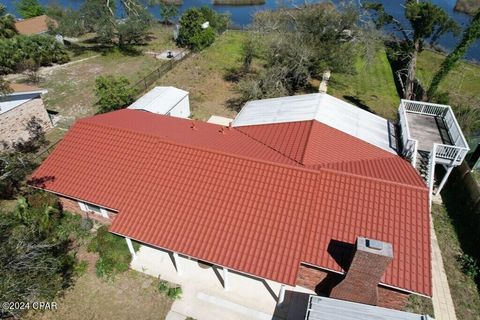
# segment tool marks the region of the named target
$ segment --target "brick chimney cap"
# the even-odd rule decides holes
[[[357,239],[356,248],[357,250],[388,257],[393,257],[393,248],[391,243],[380,241],[380,240],[363,237],[358,237]]]

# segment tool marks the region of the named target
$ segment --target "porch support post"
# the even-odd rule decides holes
[[[285,296],[285,285],[282,284],[280,288],[279,294],[278,297],[277,305],[279,306],[283,304]]]
[[[174,252],[173,253],[173,258],[175,265],[176,270],[178,275],[181,275],[182,273],[179,263],[179,258],[178,253]]]
[[[453,166],[449,166],[439,186],[435,194],[435,195],[439,194],[442,189],[447,181],[450,174],[453,169]]]
[[[223,279],[224,291],[229,290],[229,280],[228,269],[224,267],[223,270]]]
[[[133,246],[133,245],[130,238],[126,237],[125,240],[126,238],[127,245],[129,250],[132,257],[132,259],[135,259],[136,258],[136,254],[134,249]]]

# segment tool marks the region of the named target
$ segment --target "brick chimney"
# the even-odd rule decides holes
[[[393,249],[391,244],[377,240],[369,239],[362,237],[358,237],[356,243],[356,249],[352,261],[344,279],[335,287],[331,291],[330,297],[344,300],[373,305],[377,305],[378,299],[378,285],[385,272],[387,267],[393,258]]]

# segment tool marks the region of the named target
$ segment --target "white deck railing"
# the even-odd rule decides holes
[[[406,112],[405,106],[401,102],[399,110],[399,118],[401,127],[401,131],[403,148],[403,155],[410,159],[412,166],[416,166],[417,155],[418,151],[418,141],[412,138],[410,134]]]
[[[408,142],[414,140],[410,135],[407,116],[407,113],[412,113],[442,117],[452,141],[452,145],[440,144],[434,144],[437,146],[431,150],[435,152],[435,158],[440,161],[449,161],[454,166],[460,165],[469,151],[469,147],[466,140],[450,106],[407,100],[402,100],[399,108],[400,122],[402,129],[402,136],[404,148],[404,153],[409,153],[412,148],[409,144],[414,142]]]

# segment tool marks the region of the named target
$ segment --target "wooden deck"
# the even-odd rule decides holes
[[[407,119],[411,137],[418,141],[418,150],[431,152],[434,143],[452,145],[449,135],[442,118],[433,116],[419,114],[407,112]]]

